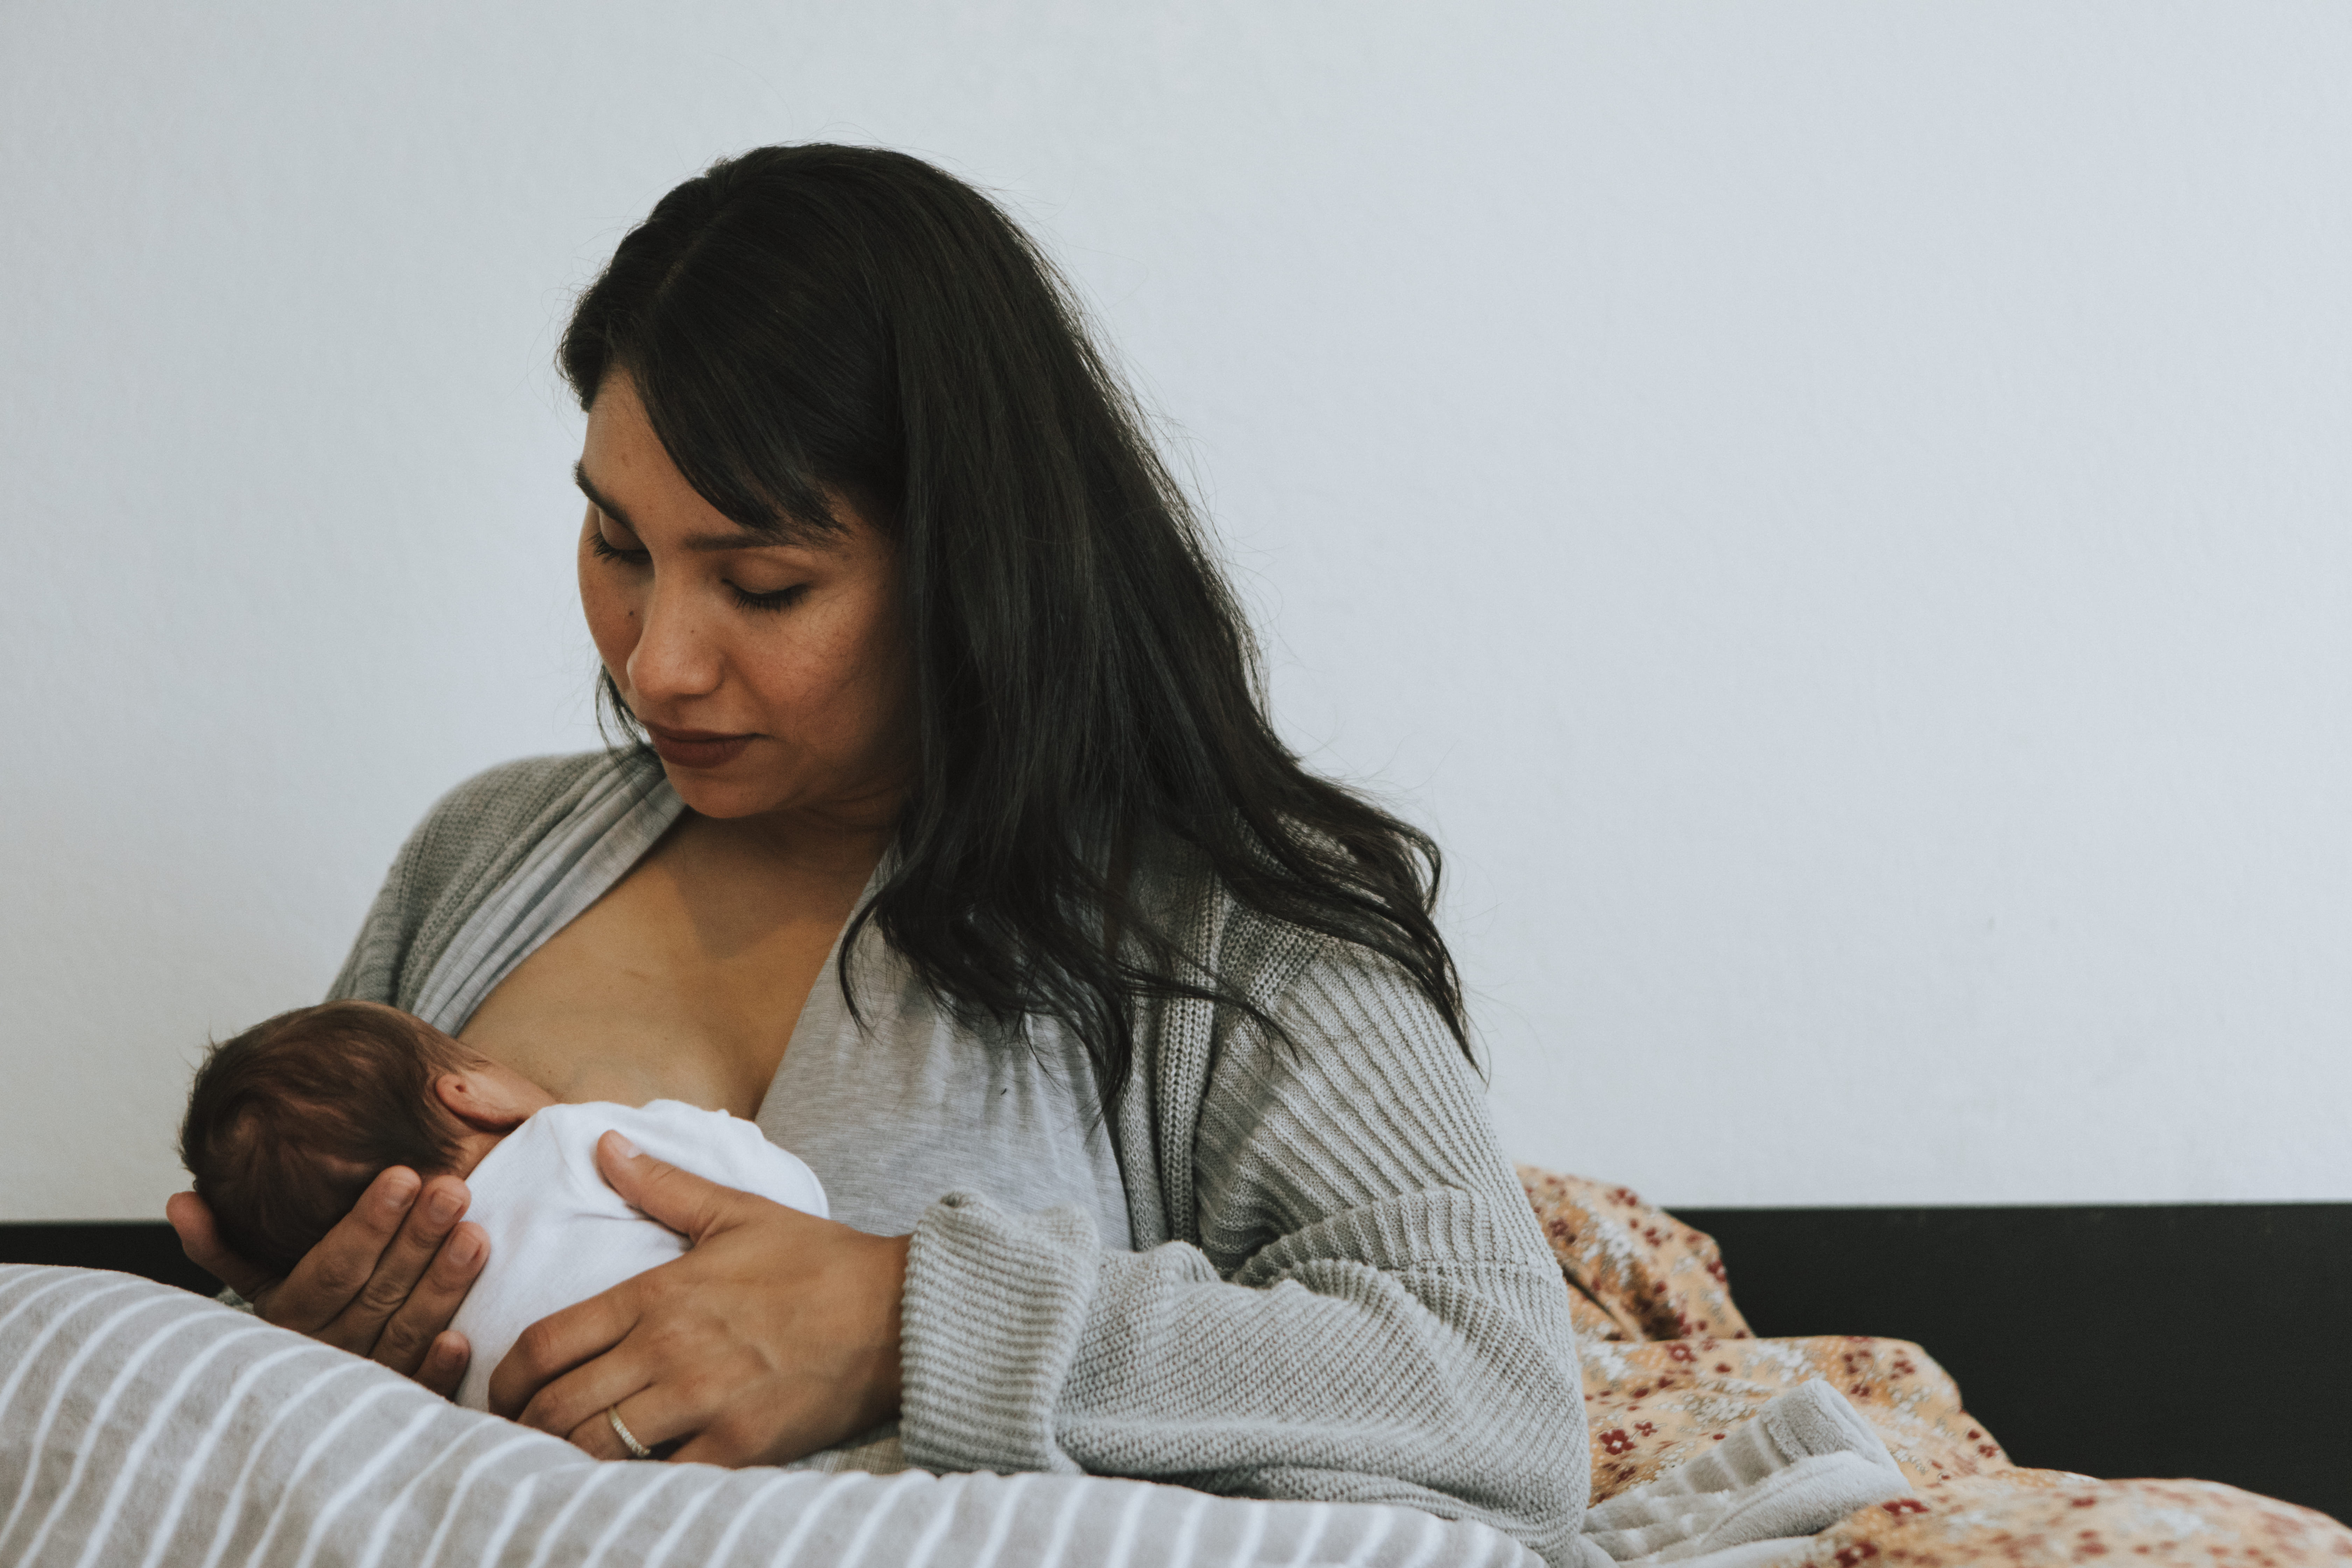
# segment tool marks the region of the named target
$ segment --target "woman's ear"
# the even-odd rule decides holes
[[[488,1063],[477,1067],[446,1072],[435,1078],[432,1087],[435,1099],[449,1114],[478,1132],[509,1133],[531,1114],[551,1101],[551,1098],[515,1074]]]

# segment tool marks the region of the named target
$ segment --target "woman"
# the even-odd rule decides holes
[[[1578,1370],[1559,1272],[1495,1142],[1471,1073],[1455,972],[1430,918],[1438,858],[1425,837],[1298,766],[1266,723],[1244,627],[1188,512],[1045,261],[985,198],[923,163],[882,151],[805,145],[733,158],[667,195],[579,303],[561,358],[587,413],[579,579],[613,716],[646,746],[493,769],[439,803],[397,860],[334,991],[415,1010],[566,1100],[677,1098],[747,1115],[818,1171],[841,1223],[819,1220],[653,1165],[611,1138],[599,1154],[616,1190],[693,1240],[686,1256],[534,1328],[493,1374],[495,1407],[610,1458],[648,1444],[726,1465],[786,1462],[897,1418],[909,1460],[933,1469],[1088,1470],[1265,1497],[1391,1501],[1497,1524],[1549,1558],[1568,1554],[1588,1486]],[[284,1281],[267,1282],[222,1249],[193,1194],[171,1206],[189,1254],[289,1325],[448,1390],[467,1356],[446,1325],[483,1258],[460,1183],[392,1171]]]

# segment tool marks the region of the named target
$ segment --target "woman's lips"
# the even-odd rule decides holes
[[[690,768],[704,769],[719,767],[739,756],[757,736],[750,733],[730,735],[703,731],[671,730],[650,724],[646,726],[656,752],[666,763]]]

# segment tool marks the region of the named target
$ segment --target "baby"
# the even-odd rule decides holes
[[[561,1104],[535,1084],[410,1015],[372,1002],[337,1002],[281,1014],[213,1048],[197,1072],[181,1136],[182,1155],[226,1244],[250,1262],[283,1275],[344,1216],[376,1174],[394,1165],[464,1178],[473,1196],[467,1215],[489,1235],[489,1257],[451,1326],[467,1337],[473,1355],[457,1398],[470,1408],[487,1408],[488,1377],[524,1328],[683,1253],[686,1239],[626,1205],[597,1172],[593,1150],[604,1131],[617,1130],[646,1154],[706,1178],[824,1217],[828,1207],[821,1184],[802,1160],[769,1142],[752,1122],[668,1100],[636,1108],[607,1103]]]

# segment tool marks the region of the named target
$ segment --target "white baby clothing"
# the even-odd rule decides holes
[[[490,1375],[523,1331],[539,1321],[683,1254],[687,1239],[631,1207],[606,1183],[596,1166],[595,1148],[604,1131],[618,1131],[647,1155],[698,1176],[828,1218],[825,1191],[804,1162],[768,1141],[754,1122],[673,1100],[656,1100],[642,1108],[599,1102],[552,1105],[533,1114],[499,1143],[466,1179],[473,1199],[467,1216],[488,1233],[489,1258],[450,1325],[469,1341],[471,1360],[457,1397],[462,1406],[486,1410]]]

